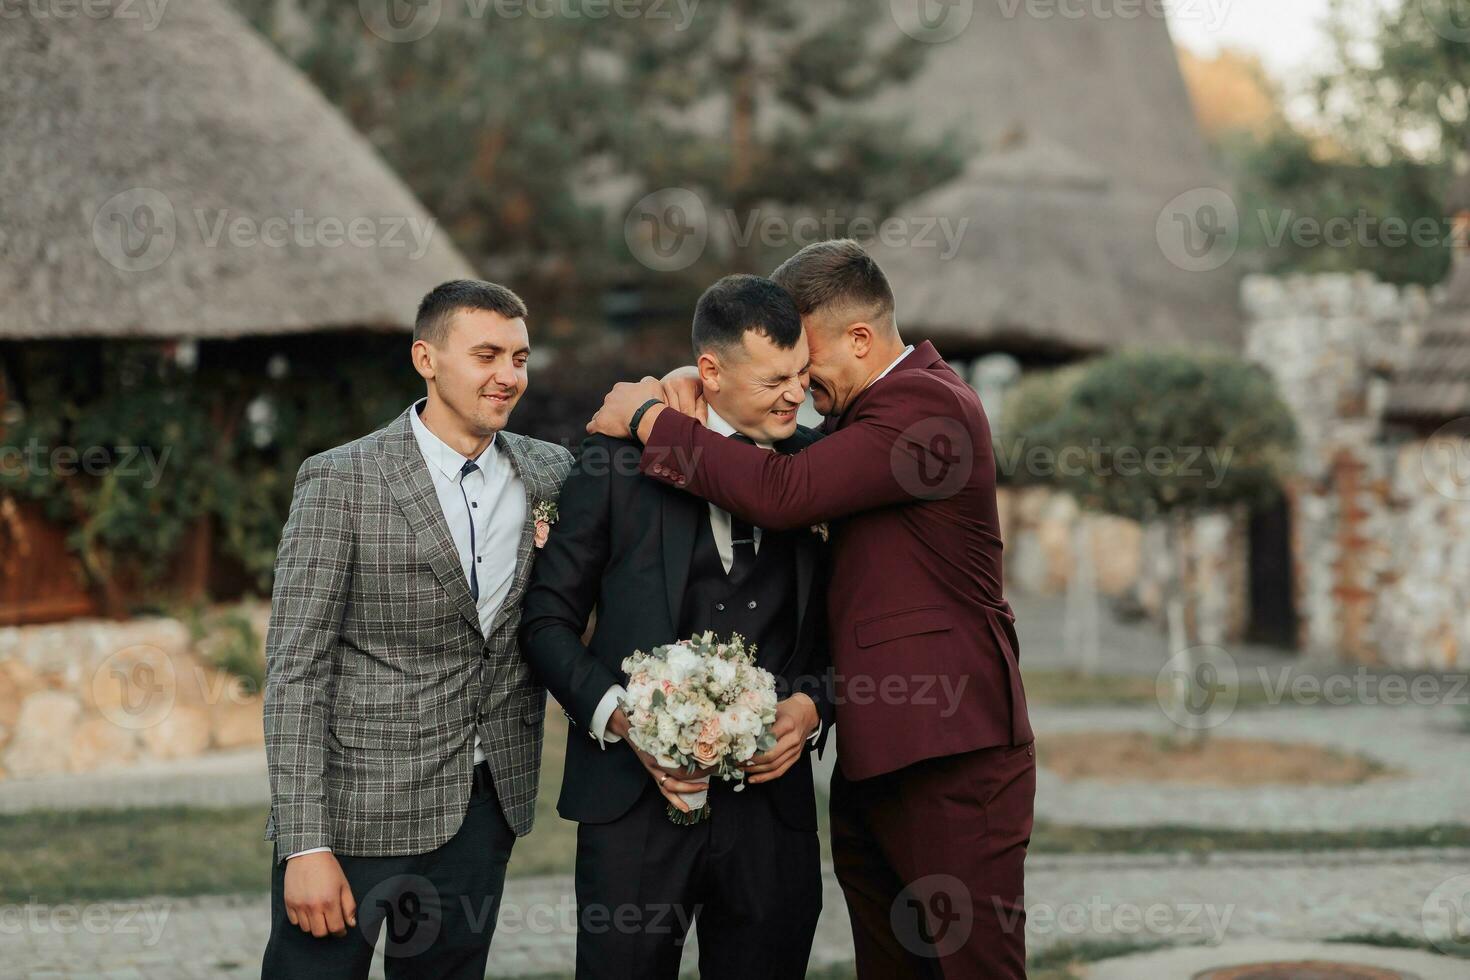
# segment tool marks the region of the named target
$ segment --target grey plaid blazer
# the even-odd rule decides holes
[[[472,783],[473,735],[479,733],[507,822],[519,836],[531,831],[538,784],[546,693],[534,680],[516,645],[521,601],[532,565],[535,505],[557,499],[572,456],[560,446],[502,431],[494,444],[509,457],[527,492],[527,511],[512,585],[488,637],[484,635],[428,471],[411,429],[409,408],[388,427],[305,461],[296,479],[294,497],[277,556],[266,652],[265,741],[272,802],[264,839],[276,841],[278,858],[321,845],[349,855],[408,855],[431,851],[453,836],[465,815]]]

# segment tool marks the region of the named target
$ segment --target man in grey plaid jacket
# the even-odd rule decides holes
[[[503,430],[525,387],[529,347],[523,302],[512,291],[490,283],[457,280],[434,289],[419,307],[412,350],[413,365],[427,383],[427,395],[384,429],[307,460],[300,470],[277,558],[268,638],[264,722],[272,801],[265,839],[275,841],[271,934],[262,971],[265,977],[366,978],[378,932],[387,925],[387,977],[483,978],[511,845],[532,827],[542,745],[546,693],[534,680],[516,645],[521,602],[538,544],[537,513],[555,502],[572,458],[566,449]]]

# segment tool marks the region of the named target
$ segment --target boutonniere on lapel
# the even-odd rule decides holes
[[[828,523],[824,522],[810,526],[810,531],[819,537],[824,544],[829,540],[829,528]]]
[[[558,506],[556,502],[543,500],[536,504],[533,511],[533,516],[535,524],[534,539],[534,546],[538,549],[543,548],[549,536],[551,526],[558,522],[559,516]]]

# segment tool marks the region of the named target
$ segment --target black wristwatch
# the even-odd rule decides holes
[[[636,441],[643,442],[638,436],[638,428],[646,412],[653,406],[657,404],[665,404],[664,400],[657,398],[650,398],[638,408],[632,417],[630,424],[630,437]]]

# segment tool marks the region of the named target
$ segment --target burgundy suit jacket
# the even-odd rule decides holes
[[[923,342],[881,379],[856,396],[825,437],[795,455],[774,453],[715,434],[688,416],[666,409],[658,416],[640,461],[643,473],[702,497],[764,528],[783,529],[828,524],[832,554],[828,606],[833,661],[839,765],[850,780],[877,776],[925,759],[1032,741],[1020,671],[1014,617],[1002,590],[1002,549],[995,494],[995,464],[988,424],[977,395],[942,359],[930,342]]]

